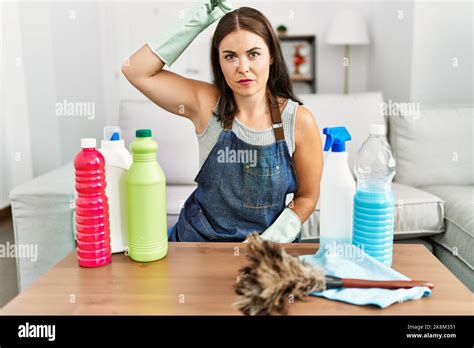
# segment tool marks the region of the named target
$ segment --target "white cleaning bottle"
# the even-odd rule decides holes
[[[323,128],[323,134],[327,135],[325,144],[324,151],[330,150],[326,158],[322,175],[320,194],[320,249],[336,243],[352,243],[353,201],[356,188],[355,182],[350,170],[348,162],[348,155],[345,149],[345,142],[351,140],[351,136],[345,127]]]
[[[124,141],[121,137],[121,131],[119,127],[115,126],[109,126],[104,128],[104,139],[101,143],[101,149],[99,149],[105,159],[106,189],[106,195],[108,199],[109,207],[110,234],[112,254],[125,251],[128,246],[127,216],[125,194],[125,175],[132,163],[132,156],[126,148]]]

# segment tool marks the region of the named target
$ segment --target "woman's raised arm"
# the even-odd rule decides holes
[[[201,81],[186,78],[162,68],[166,65],[171,66],[191,43],[203,30],[233,9],[228,0],[204,0],[198,7],[188,12],[187,16],[182,21],[178,21],[173,27],[159,33],[156,39],[143,46],[130,57],[122,67],[122,72],[131,84],[156,104],[172,113],[192,120],[198,133],[202,131],[218,97],[218,90],[214,85]]]
[[[207,111],[212,109],[218,97],[218,90],[214,85],[201,81],[189,79],[164,69],[164,62],[152,51],[148,45],[144,45],[129,58],[122,66],[122,72],[130,83],[153,102],[164,109],[174,114],[188,118],[193,122],[198,133],[207,124],[207,120],[202,120],[199,118],[209,116]]]

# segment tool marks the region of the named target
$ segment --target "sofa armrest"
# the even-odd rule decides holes
[[[74,227],[74,169],[72,163],[63,166],[16,187],[10,192],[15,242],[17,249],[30,250],[30,255],[17,255],[18,288],[20,293],[58,262],[71,252],[75,248]]]

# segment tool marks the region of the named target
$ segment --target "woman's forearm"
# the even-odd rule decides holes
[[[305,222],[314,211],[319,197],[319,194],[318,197],[296,196],[295,197],[289,207],[294,211],[299,218],[302,224]]]

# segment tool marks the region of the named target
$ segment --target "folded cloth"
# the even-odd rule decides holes
[[[373,280],[410,280],[410,279],[368,255],[361,249],[354,245],[348,244],[329,244],[322,248],[314,255],[304,255],[299,257],[300,259],[317,266],[323,269],[326,275],[334,276],[342,278],[355,278]],[[409,289],[405,289],[357,288],[347,288],[333,289],[310,293],[311,295],[349,303],[359,305],[374,305],[381,308],[385,308],[397,302],[401,303],[410,300],[415,300],[425,296],[430,296],[432,292],[428,287],[414,287]]]

